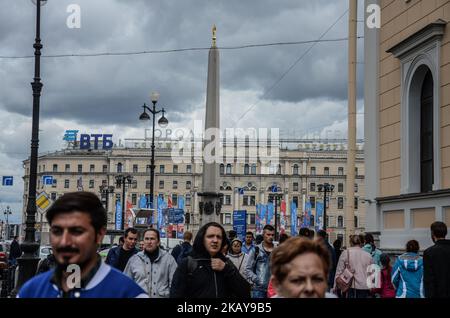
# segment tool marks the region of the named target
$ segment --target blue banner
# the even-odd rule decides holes
[[[274,204],[270,202],[267,205],[267,224],[271,224],[271,221],[274,215]]]
[[[184,196],[180,195],[178,198],[178,208],[182,210],[184,210],[185,205],[185,201]]]
[[[290,209],[291,221],[291,234],[292,236],[296,236],[297,234],[297,207],[295,202],[293,201],[291,201]]]
[[[139,207],[142,208],[147,208],[147,199],[145,195],[141,195],[139,203]]]
[[[236,232],[237,233],[237,237],[244,242],[245,240],[247,220],[247,211],[245,210],[235,210],[237,211],[233,211],[233,228]]]
[[[315,225],[316,231],[319,230],[323,229],[323,222],[324,222],[323,218],[323,214],[324,206],[322,202],[317,201],[316,204],[316,223]]]
[[[159,196],[158,197],[158,203],[157,207],[158,213],[158,218],[157,227],[160,232],[160,236],[165,238],[166,233],[165,228],[165,222],[163,213],[163,209],[167,207],[167,205],[163,197]]]
[[[301,227],[309,227],[310,225],[311,208],[311,204],[308,200],[305,204],[305,209],[303,219],[303,226]]]
[[[122,206],[120,200],[117,200],[116,203],[116,207],[115,224],[115,229],[117,230],[121,230],[122,228]]]

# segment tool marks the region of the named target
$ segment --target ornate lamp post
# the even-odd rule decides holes
[[[125,175],[127,176],[122,175],[118,175],[114,178],[116,178],[116,183],[119,187],[122,186],[122,216],[121,229],[124,230],[125,209],[125,197],[126,187],[127,185],[130,186],[133,180],[133,177],[130,175]]]
[[[326,230],[327,224],[326,220],[327,198],[327,194],[329,194],[331,196],[332,191],[334,190],[334,185],[330,185],[329,183],[325,183],[323,184],[319,184],[317,185],[318,189],[318,192],[323,192],[324,194],[324,204],[323,223],[323,230],[327,231]]]
[[[152,135],[151,154],[150,177],[150,196],[149,200],[150,204],[150,208],[154,208],[153,202],[154,198],[154,179],[155,161],[154,157],[155,149],[154,137],[155,133],[155,117],[157,113],[162,113],[162,117],[158,120],[158,124],[162,127],[168,126],[168,121],[164,115],[165,113],[164,108],[158,111],[156,109],[156,105],[159,98],[159,93],[153,92],[151,95],[151,100],[154,107],[150,108],[145,104],[142,106],[144,109],[143,113],[139,117],[140,120],[150,120],[150,115],[145,111],[149,111],[152,115]]]
[[[12,214],[12,212],[9,205],[8,205],[4,211],[4,215],[6,216],[6,240],[9,240],[10,236],[10,232],[9,221],[8,216]]]
[[[43,85],[40,76],[40,59],[42,46],[40,36],[40,20],[41,6],[45,4],[48,0],[35,0],[32,2],[36,4],[36,35],[35,42],[33,46],[35,50],[35,64],[34,79],[32,83],[33,99],[32,126],[31,151],[30,158],[30,169],[28,198],[26,212],[26,220],[25,239],[21,246],[23,253],[21,257],[17,259],[19,266],[19,270],[18,281],[16,290],[35,275],[37,266],[39,259],[36,255],[39,247],[39,243],[35,242],[35,226],[36,204],[37,163],[38,158],[39,136],[39,120],[40,98],[41,92]]]

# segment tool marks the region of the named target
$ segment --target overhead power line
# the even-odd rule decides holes
[[[127,56],[134,55],[157,54],[174,53],[192,51],[198,51],[209,50],[211,47],[192,47],[190,48],[186,48],[162,50],[135,51],[125,52],[110,52],[88,53],[57,54],[43,55],[40,57],[45,58],[53,58],[76,57],[88,57],[111,56]],[[329,42],[339,42],[348,41],[348,38],[337,38],[335,39],[325,39],[302,41],[280,42],[267,43],[257,44],[252,44],[236,46],[230,46],[218,47],[218,49],[223,50],[235,50],[253,48],[275,46],[297,45],[308,44],[313,43],[313,44]],[[0,55],[0,59],[29,59],[34,58],[34,55],[12,56]],[[358,39],[364,38],[363,36],[359,36]]]

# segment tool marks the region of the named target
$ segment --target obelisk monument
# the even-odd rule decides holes
[[[215,148],[210,152],[211,147],[205,147],[209,143],[220,143],[220,135],[217,134],[210,138],[204,138],[209,136],[208,132],[214,131],[219,132],[220,126],[220,103],[219,94],[220,90],[219,55],[219,51],[216,45],[216,26],[214,25],[212,31],[212,45],[209,51],[208,67],[207,86],[205,121],[205,131],[202,149],[203,159],[202,191],[198,194],[201,198],[199,203],[200,217],[200,226],[213,221],[220,223],[220,211],[221,209],[219,189],[219,164],[216,160],[211,162],[211,157],[215,157],[216,153],[219,149]]]

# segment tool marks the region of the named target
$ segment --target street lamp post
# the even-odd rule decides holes
[[[321,184],[317,185],[318,189],[318,192],[323,192],[324,194],[324,203],[323,222],[323,230],[326,231],[327,224],[326,219],[327,200],[327,194],[331,194],[334,189],[334,185],[330,185],[329,183],[323,183],[325,184]]]
[[[113,186],[101,185],[99,188],[102,198],[102,202],[105,202],[105,208],[108,212],[109,206],[109,195],[112,193],[114,193],[114,188]]]
[[[31,83],[33,94],[32,129],[29,185],[28,198],[26,212],[26,220],[25,239],[21,246],[23,252],[22,256],[17,259],[19,266],[19,273],[18,277],[17,290],[28,280],[35,275],[37,266],[39,259],[36,255],[40,244],[35,241],[36,190],[37,176],[37,167],[39,140],[39,120],[40,98],[42,86],[40,75],[40,59],[42,46],[40,36],[40,21],[41,5],[45,4],[48,0],[35,0],[36,8],[36,35],[35,42],[33,46],[35,50],[34,54],[35,60],[34,81]]]
[[[151,154],[150,177],[150,196],[149,200],[150,204],[150,208],[154,208],[153,202],[154,198],[154,179],[155,161],[154,157],[155,147],[154,139],[155,131],[155,118],[156,114],[162,112],[162,117],[158,120],[158,124],[162,127],[167,126],[168,122],[164,115],[165,113],[164,108],[158,111],[156,109],[156,104],[159,98],[159,93],[153,92],[151,95],[151,99],[153,106],[151,109],[145,103],[142,107],[144,108],[144,112],[140,115],[139,120],[150,120],[150,115],[146,111],[146,110],[150,112],[153,116],[152,117],[152,135]]]
[[[116,182],[119,187],[122,186],[122,216],[121,229],[124,230],[125,209],[125,201],[126,185],[128,185],[129,187],[133,180],[133,177],[130,175],[125,175],[127,176],[121,175],[117,175],[116,178]]]
[[[7,206],[5,210],[4,209],[4,214],[6,217],[6,240],[9,240],[10,235],[10,231],[9,222],[8,216],[12,214],[12,212],[10,208],[10,206]]]

